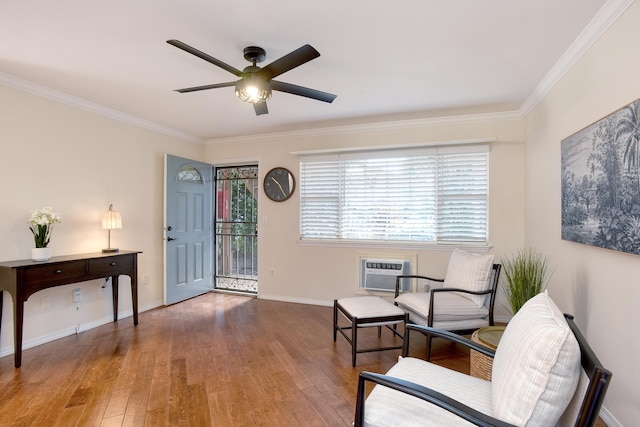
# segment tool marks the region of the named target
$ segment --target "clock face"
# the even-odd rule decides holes
[[[295,188],[295,179],[292,173],[284,167],[277,167],[272,169],[266,174],[263,182],[263,186],[266,196],[270,199],[277,202],[281,202],[289,199],[293,193]]]

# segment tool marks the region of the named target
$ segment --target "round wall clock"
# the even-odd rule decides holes
[[[289,199],[292,195],[295,189],[295,179],[292,173],[287,169],[283,167],[277,167],[272,169],[264,176],[263,187],[266,195],[269,199],[277,202],[281,202]]]

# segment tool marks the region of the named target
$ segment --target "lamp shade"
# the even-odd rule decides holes
[[[112,203],[109,207],[109,210],[104,213],[102,221],[102,228],[107,230],[116,229],[122,229],[122,221],[121,216],[119,212],[113,210],[113,206]]]
[[[116,229],[122,229],[122,223],[121,216],[119,212],[113,210],[113,206],[111,203],[108,210],[104,213],[102,221],[102,228],[108,230],[108,248],[102,250],[103,253],[117,252],[120,250],[111,247],[111,241],[110,236],[111,230]]]

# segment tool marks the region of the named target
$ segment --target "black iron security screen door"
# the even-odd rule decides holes
[[[258,268],[257,249],[258,245],[257,234],[258,206],[258,168],[256,164],[246,166],[220,167],[216,169],[216,205],[215,236],[217,256],[215,282],[215,289],[256,294],[258,289],[257,274]]]

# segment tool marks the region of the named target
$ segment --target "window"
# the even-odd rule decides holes
[[[176,177],[176,181],[181,182],[188,182],[200,184],[205,183],[201,175],[196,166],[192,165],[183,165],[179,170]]]
[[[432,244],[488,243],[488,146],[477,146],[428,148],[417,150],[374,151],[323,156],[301,156],[300,169],[300,236],[302,240],[395,242],[420,242]]]

